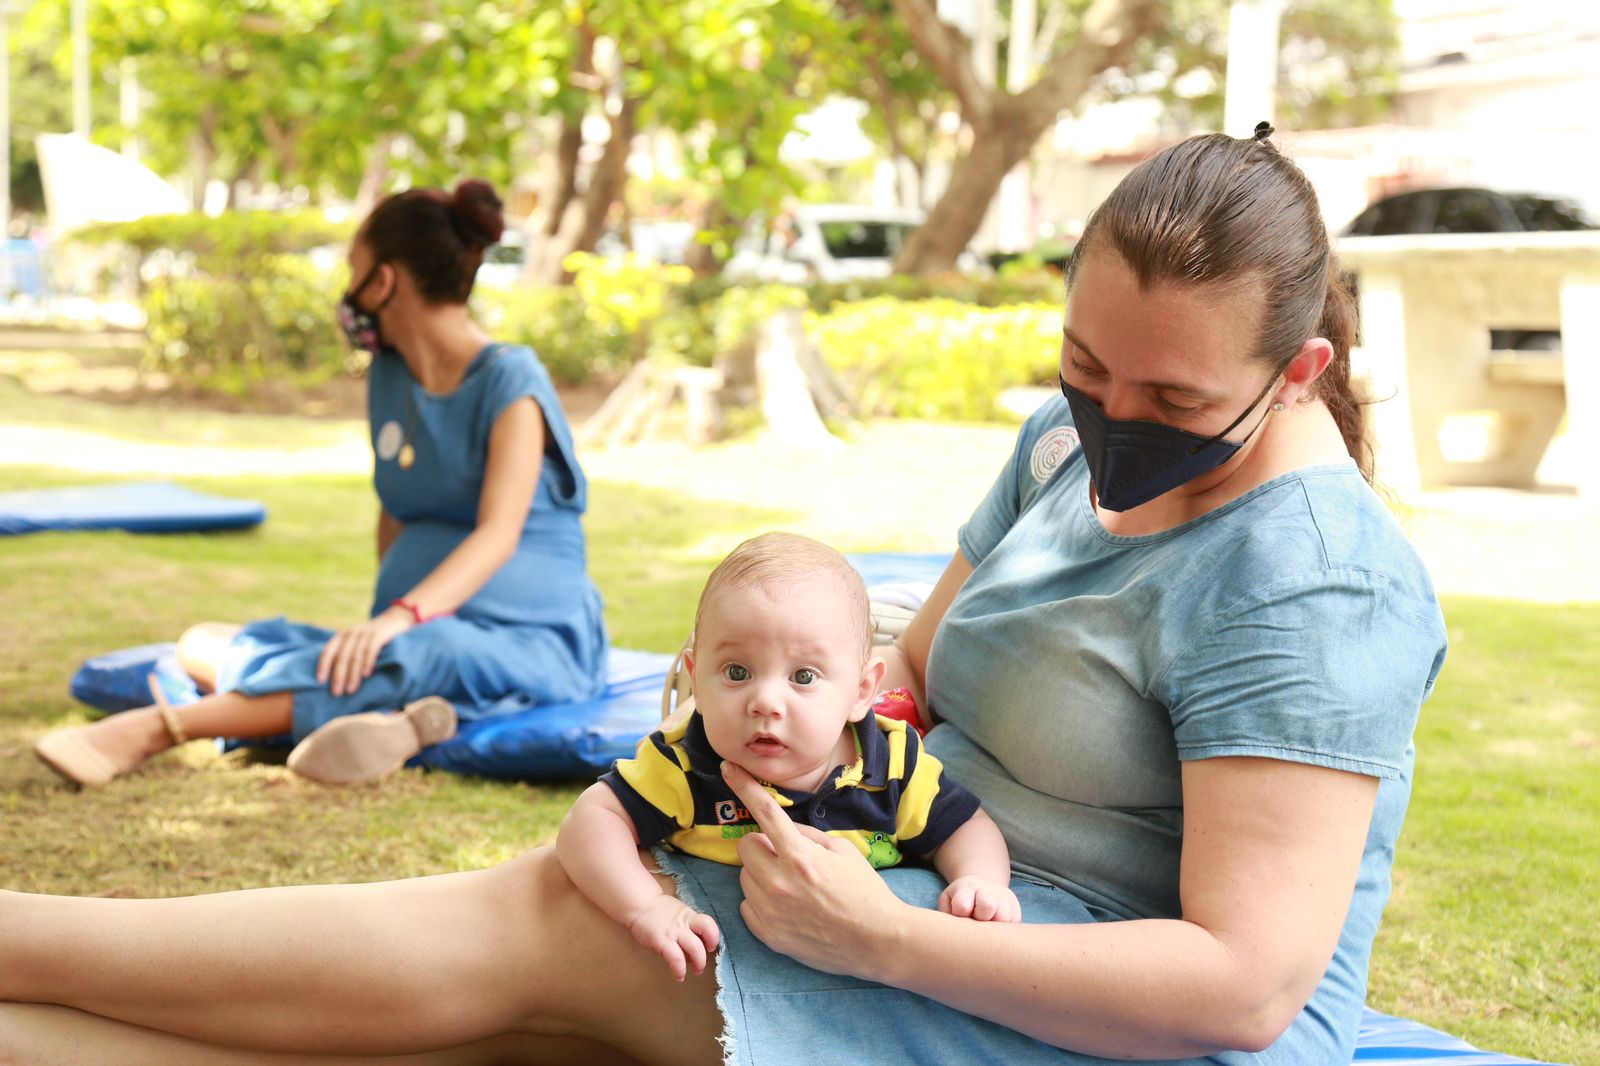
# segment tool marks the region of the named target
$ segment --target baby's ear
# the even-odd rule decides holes
[[[886,671],[886,664],[884,658],[873,656],[864,665],[856,704],[849,720],[855,722],[863,720],[870,711]]]
[[[694,679],[693,673],[694,669],[694,652],[692,646],[686,646],[681,653],[682,657],[681,673],[687,677],[691,694],[693,693]]]

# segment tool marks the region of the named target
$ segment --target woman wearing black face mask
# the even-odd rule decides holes
[[[958,534],[959,552],[887,661],[886,687],[908,685],[938,721],[925,745],[982,803],[1007,838],[1025,924],[981,922],[937,910],[943,882],[926,868],[873,869],[855,849],[791,824],[776,799],[736,766],[723,771],[762,831],[739,838],[742,870],[663,852],[663,885],[714,916],[723,935],[714,972],[674,982],[656,957],[579,895],[547,847],[495,868],[425,879],[148,902],[0,895],[0,1002],[0,1033],[43,1062],[113,1046],[120,1061],[288,1062],[233,1048],[350,1055],[419,1053],[405,1062],[914,1063],[1096,1064],[1110,1059],[1255,1066],[1350,1063],[1413,767],[1412,728],[1442,664],[1446,632],[1427,573],[1367,481],[1348,362],[1354,324],[1310,183],[1272,145],[1211,134],[1175,145],[1139,165],[1091,217],[1073,262],[1060,371],[1068,392],[1029,419],[991,491]]]
[[[98,785],[134,769],[150,756],[188,738],[295,736],[291,768],[333,784],[369,780],[396,769],[422,746],[449,738],[458,722],[515,693],[546,703],[590,698],[603,686],[606,641],[598,594],[587,575],[581,516],[587,487],[550,377],[531,349],[494,343],[469,316],[466,304],[477,268],[504,228],[500,201],[487,183],[467,180],[453,193],[416,189],[389,197],[364,221],[348,253],[352,282],[336,310],[350,343],[371,353],[369,412],[380,514],[377,532],[379,574],[369,619],[336,632],[277,619],[236,627],[204,623],[180,641],[180,659],[209,695],[188,707],[153,706],[43,737],[35,752],[59,774],[78,785]]]

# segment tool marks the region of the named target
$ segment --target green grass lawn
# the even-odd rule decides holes
[[[269,884],[378,879],[480,867],[550,838],[577,786],[496,783],[408,772],[375,788],[336,790],[303,783],[280,766],[192,744],[105,790],[71,794],[30,757],[27,746],[43,729],[84,719],[65,693],[71,670],[89,653],[171,638],[199,618],[239,620],[278,613],[337,626],[362,616],[372,582],[374,502],[362,479],[187,480],[195,488],[262,500],[271,517],[258,531],[217,535],[47,534],[0,540],[0,853],[6,856],[0,887],[123,896],[166,895]],[[1600,606],[1559,607],[1453,598],[1445,606],[1452,642],[1450,659],[1419,726],[1416,791],[1397,862],[1395,892],[1374,955],[1370,1001],[1377,1009],[1419,1019],[1485,1047],[1553,1061],[1600,1063],[1600,950],[1594,911],[1600,880],[1600,686],[1595,685]],[[647,489],[595,484],[588,526],[594,574],[606,597],[609,625],[618,645],[674,651],[688,626],[699,584],[729,537],[784,524],[792,515],[695,501]],[[0,468],[0,491],[93,480],[39,469]],[[191,424],[162,430],[169,438],[197,432]]]

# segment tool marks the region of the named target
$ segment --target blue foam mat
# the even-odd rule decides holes
[[[537,706],[520,697],[506,698],[486,709],[481,717],[463,724],[453,739],[425,750],[412,763],[446,771],[510,780],[591,779],[608,768],[613,760],[631,755],[640,739],[660,721],[660,693],[673,656],[625,649],[610,650],[607,687],[601,697],[586,702]],[[111,714],[151,704],[149,678],[153,675],[169,702],[179,705],[197,700],[201,694],[178,662],[175,644],[165,643],[125,649],[92,658],[79,667],[69,686],[73,698]],[[271,741],[253,743],[273,747]]]
[[[1541,1062],[1477,1049],[1461,1040],[1417,1022],[1380,1013],[1367,1008],[1363,1011],[1353,1063],[1383,1063],[1389,1066],[1431,1066],[1444,1062],[1451,1066],[1514,1066],[1533,1063],[1537,1066],[1554,1066]]]
[[[257,526],[267,517],[264,506],[254,501],[213,496],[166,482],[144,482],[0,493],[0,535],[16,535],[45,531],[69,531],[117,529],[134,532],[175,532],[237,529]]]
[[[614,648],[609,651],[607,687],[600,698],[585,702],[536,706],[515,697],[498,703],[481,718],[464,724],[453,739],[424,750],[412,763],[430,768],[485,777],[517,780],[590,779],[607,770],[615,759],[632,756],[639,741],[660,723],[660,696],[673,655]]]

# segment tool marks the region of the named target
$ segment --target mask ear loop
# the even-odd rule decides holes
[[[381,311],[385,309],[395,296],[398,286],[392,286],[389,292],[378,306],[371,311],[367,311],[359,305],[359,296],[371,283],[385,263],[380,261],[372,266],[364,277],[354,288],[347,290],[347,295],[356,309],[375,318]]]
[[[1220,441],[1241,424],[1249,414],[1266,396],[1278,382],[1284,371],[1293,360],[1292,356],[1273,375],[1250,405],[1231,423],[1217,434],[1189,448],[1188,455],[1194,455]],[[1268,412],[1264,412],[1261,419],[1245,438],[1246,442],[1265,420]],[[1285,409],[1281,403],[1275,403],[1271,409],[1279,411]]]

